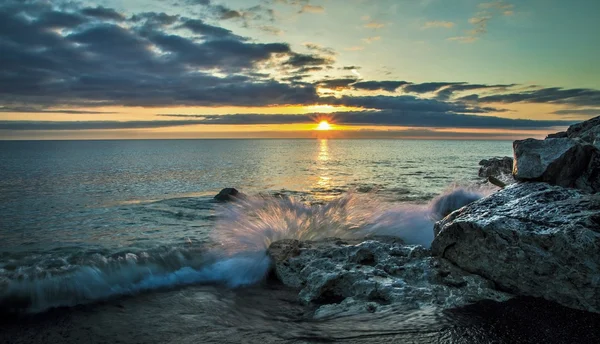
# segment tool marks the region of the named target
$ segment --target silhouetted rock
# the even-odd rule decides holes
[[[222,202],[232,201],[236,199],[237,198],[243,197],[243,194],[238,191],[237,189],[233,188],[224,188],[215,196],[214,197],[215,200]]]
[[[567,132],[565,131],[561,132],[560,132],[549,134],[547,135],[546,139],[553,138],[568,138]]]
[[[544,140],[529,139],[515,141],[513,145],[515,160],[513,172],[515,179],[522,181],[541,181],[565,187],[577,188],[589,192],[600,192],[600,151],[591,144],[582,144],[575,139],[565,138],[553,138]]]
[[[462,269],[482,276],[496,283],[498,287],[516,294],[541,297],[569,307],[600,313],[600,194],[587,194],[580,191],[542,183],[519,183],[510,186],[478,201],[472,203],[454,212],[436,224],[434,231],[436,236],[432,244],[432,253],[438,257],[447,259]]]
[[[444,259],[431,257],[429,250],[421,246],[405,245],[398,239],[382,238],[362,242],[336,239],[333,238],[315,242],[291,240],[283,240],[272,243],[268,251],[273,261],[274,274],[286,285],[300,289],[299,297],[302,302],[321,304],[314,316],[320,317],[336,314],[374,312],[385,309],[391,305],[405,309],[417,309],[423,306],[432,306],[445,309],[464,305],[484,299],[503,301],[509,299],[511,295],[494,290],[494,284],[485,279],[462,271]]]

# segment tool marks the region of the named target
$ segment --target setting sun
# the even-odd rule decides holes
[[[332,128],[330,124],[326,121],[320,121],[316,129],[317,130],[323,130],[321,131],[331,130]]]

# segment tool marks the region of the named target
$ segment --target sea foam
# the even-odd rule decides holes
[[[272,242],[283,239],[316,240],[330,237],[359,239],[379,235],[394,236],[402,239],[408,244],[418,244],[428,247],[433,239],[433,224],[452,211],[484,196],[490,190],[473,190],[462,188],[453,188],[426,204],[396,204],[383,202],[368,194],[348,193],[339,198],[324,204],[311,205],[293,198],[264,196],[250,197],[218,207],[216,224],[211,236],[215,244],[209,249],[194,252],[181,248],[174,248],[169,261],[163,258],[162,253],[144,252],[140,255],[129,253],[118,259],[104,259],[92,264],[71,266],[65,271],[45,271],[9,276],[0,276],[0,310],[9,311],[41,312],[50,308],[88,303],[117,296],[130,295],[146,291],[195,284],[220,284],[232,287],[254,284],[264,279],[271,265],[266,251]]]

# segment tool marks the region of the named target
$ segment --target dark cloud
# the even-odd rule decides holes
[[[166,26],[171,25],[177,22],[180,16],[174,15],[169,15],[163,12],[158,13],[156,12],[143,12],[145,13],[134,14],[129,20],[136,23],[139,22],[143,22],[149,26]]]
[[[85,8],[81,10],[82,14],[100,19],[109,20],[119,21],[126,20],[124,16],[113,9],[107,8],[99,6],[95,8]]]
[[[357,66],[345,66],[340,69],[345,70],[358,70],[362,68],[358,66]]]
[[[485,96],[481,96],[476,94],[471,95],[461,98],[459,100],[486,103],[518,103],[522,102],[537,103],[543,103],[566,104],[581,106],[600,106],[600,90],[586,89],[567,89],[554,87],[552,88],[544,88],[531,91],[526,91],[517,93],[499,94]]]
[[[352,97],[347,96],[339,98],[330,98],[326,100],[333,104],[357,107],[361,107],[369,109],[392,110],[397,110],[406,112],[425,113],[440,113],[444,114],[465,113],[485,113],[492,112],[493,108],[484,108],[476,106],[471,106],[463,103],[455,102],[444,102],[433,99],[423,99],[408,95],[402,96],[374,96]]]
[[[38,21],[38,25],[51,29],[70,28],[74,28],[86,22],[88,20],[84,17],[76,13],[72,13],[55,11],[44,12],[39,18]]]
[[[243,14],[239,11],[231,9],[222,5],[215,5],[217,6],[213,6],[213,10],[217,13],[218,18],[223,20],[241,18]]]
[[[331,58],[323,57],[318,55],[310,54],[305,54],[293,53],[289,59],[285,64],[295,67],[318,66],[328,65],[333,63],[333,60]]]
[[[318,99],[314,86],[284,84],[258,75],[255,65],[269,60],[273,55],[296,56],[295,64],[301,62],[286,43],[255,43],[234,34],[229,30],[185,18],[150,12],[133,15],[128,22],[131,26],[117,25],[111,20],[107,21],[97,17],[79,16],[76,8],[62,16],[56,14],[56,9],[46,3],[31,7],[14,0],[0,4],[0,104],[12,107],[33,106],[41,110],[45,107],[122,105],[129,106],[171,106],[188,105],[221,106],[227,105],[252,106],[312,103]],[[176,23],[204,36],[201,40],[179,35],[164,26]],[[62,34],[51,29],[58,27],[75,27],[79,28]],[[218,77],[202,70],[219,70],[228,74]],[[38,18],[31,21],[28,17]]]
[[[188,19],[180,26],[188,29],[194,33],[203,35],[210,38],[230,38],[236,40],[247,40],[239,36],[234,35],[232,31],[230,30],[215,26],[209,25],[198,19]]]
[[[576,115],[591,116],[589,117],[600,115],[600,108],[595,109],[591,108],[587,108],[585,109],[571,109],[554,111],[553,114],[561,115],[574,116],[572,115],[578,116]]]
[[[507,129],[524,129],[547,128],[559,126],[569,126],[574,121],[542,121],[504,118],[489,116],[428,112],[418,110],[396,111],[389,110],[385,111],[341,112],[329,114],[335,124],[357,125],[424,127],[449,128],[484,128]],[[316,117],[312,115],[274,115],[252,114],[236,114],[232,115],[162,115],[160,116],[187,118],[200,118],[204,124],[235,124],[240,125],[263,124],[315,123]]]
[[[353,88],[359,90],[369,90],[373,91],[378,90],[383,90],[387,91],[392,92],[402,86],[411,84],[410,82],[404,81],[364,81],[362,82],[357,82],[352,85]]]
[[[408,92],[421,94],[422,93],[436,92],[437,91],[444,87],[454,85],[463,84],[465,83],[447,82],[426,82],[428,83],[412,84],[407,85],[404,87],[404,91]]]
[[[312,43],[305,43],[304,46],[308,49],[312,51],[315,51],[322,54],[329,55],[336,55],[336,52],[332,48],[324,47],[318,44]]]
[[[6,112],[29,113],[51,113],[74,114],[114,114],[117,112],[97,111],[73,110],[67,109],[54,109],[50,110],[36,107],[10,107],[0,106],[0,112]]]
[[[323,80],[316,82],[316,85],[326,88],[333,89],[344,89],[349,88],[349,85],[354,83],[358,80],[355,78],[342,78],[340,79],[335,79]]]
[[[164,121],[157,121],[73,121],[69,122],[63,121],[0,121],[0,130],[11,130],[15,131],[34,130],[96,130],[119,129],[131,129],[152,128],[171,127],[192,125],[201,124],[205,124],[205,121],[200,120]]]

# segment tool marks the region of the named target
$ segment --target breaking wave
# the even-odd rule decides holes
[[[236,287],[253,284],[263,280],[269,269],[270,261],[266,250],[272,242],[283,239],[315,240],[331,237],[359,239],[372,236],[382,235],[399,237],[409,244],[417,244],[429,247],[433,238],[433,224],[452,211],[484,196],[489,191],[455,188],[434,199],[428,204],[390,204],[379,201],[370,195],[350,193],[328,203],[320,205],[310,205],[293,198],[285,197],[249,197],[218,207],[215,227],[211,234],[215,245],[208,248],[194,248],[177,247],[164,251],[134,252],[113,256],[106,256],[96,253],[92,254],[84,261],[60,258],[49,259],[50,263],[39,263],[24,267],[0,268],[0,310],[12,312],[40,312],[54,307],[73,306],[124,295],[130,295],[146,291],[195,284],[213,283]]]

